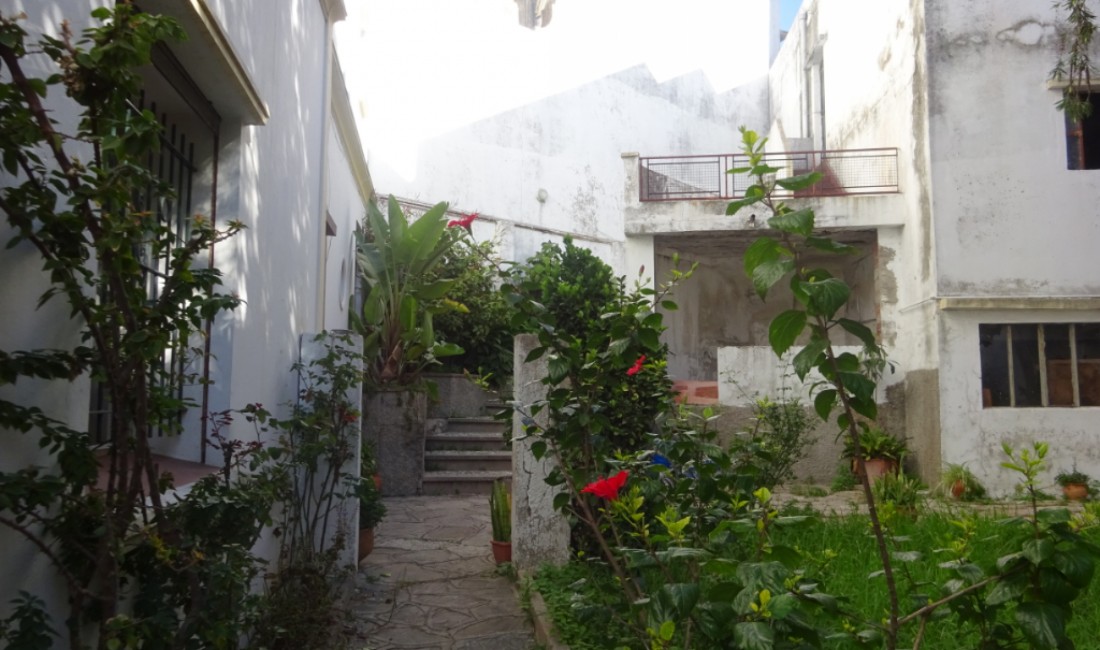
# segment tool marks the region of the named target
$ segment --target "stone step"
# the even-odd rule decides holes
[[[511,471],[429,471],[423,475],[422,495],[435,496],[462,494],[490,494],[495,480],[506,480],[511,481]]]
[[[501,451],[506,450],[506,444],[501,432],[459,432],[445,431],[426,436],[425,447],[427,451]]]
[[[446,431],[455,433],[472,432],[478,433],[497,432],[501,434],[509,429],[511,423],[497,420],[491,417],[472,417],[470,418],[451,418],[447,420]]]
[[[485,451],[481,450],[469,451],[425,451],[425,472],[444,471],[495,471],[510,472],[512,465],[512,453],[506,450]]]

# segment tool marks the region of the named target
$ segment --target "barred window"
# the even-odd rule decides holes
[[[1100,406],[1100,323],[1046,323],[1042,324],[983,324],[979,326],[983,407],[1057,407]]]
[[[148,155],[145,164],[171,191],[166,195],[152,186],[140,191],[133,197],[133,209],[153,215],[170,230],[177,245],[182,245],[189,238],[193,217],[197,214],[215,218],[218,137],[220,119],[212,105],[168,48],[161,45],[154,50],[152,69],[145,76],[144,90],[134,101],[135,110],[150,110],[161,124],[160,149]],[[188,353],[188,341],[174,340],[161,361],[163,372],[150,373],[152,379],[160,384],[173,399],[183,404],[187,385],[196,383],[192,378],[205,375],[205,368],[189,366],[196,356]],[[103,385],[94,384],[89,413],[89,431],[94,440],[104,441],[109,438],[110,405]],[[148,245],[142,253],[146,269],[146,291],[151,302],[160,296],[169,267],[169,250],[157,256]],[[160,435],[179,428],[177,422],[148,433]],[[179,416],[181,420],[184,412],[181,406]]]

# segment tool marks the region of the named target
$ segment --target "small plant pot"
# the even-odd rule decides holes
[[[371,528],[359,530],[358,539],[358,556],[357,558],[360,562],[371,553],[374,547],[374,529]]]
[[[950,491],[952,496],[955,500],[961,500],[966,490],[966,482],[962,479],[957,479],[952,483]]]
[[[511,542],[500,542],[495,540],[491,540],[491,544],[494,560],[497,565],[511,562]]]
[[[896,473],[897,469],[897,464],[896,460],[881,458],[864,459],[864,467],[871,481],[874,482],[883,476],[888,473]],[[853,473],[858,477],[860,475],[858,463],[854,458],[852,464]]]
[[[1063,492],[1067,500],[1074,501],[1083,501],[1087,499],[1089,493],[1087,484],[1081,483],[1070,483],[1063,486]]]
[[[372,475],[372,479],[375,487],[377,491],[381,492],[382,484],[382,479],[380,474],[376,473]]]

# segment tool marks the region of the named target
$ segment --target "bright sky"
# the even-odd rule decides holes
[[[767,73],[767,0],[556,0],[551,25],[538,31],[520,27],[514,0],[357,0],[347,3],[348,19],[337,26],[337,42],[350,92],[360,114],[362,136],[372,158],[379,157],[408,180],[412,176],[418,144],[477,121],[542,99],[637,65],[645,64],[659,82],[700,69],[719,93]],[[782,24],[789,24],[800,0],[780,0]]]

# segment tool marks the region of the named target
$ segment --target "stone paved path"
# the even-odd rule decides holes
[[[376,549],[362,562],[350,608],[358,631],[350,646],[355,650],[415,649],[420,650],[526,650],[535,647],[531,627],[520,608],[510,579],[497,575],[491,556],[488,499],[483,495],[386,498],[387,515],[376,531]]]

